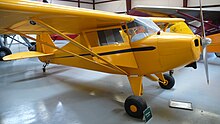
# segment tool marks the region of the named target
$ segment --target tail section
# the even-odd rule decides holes
[[[52,47],[49,46],[55,46],[55,45],[52,40],[49,34],[47,33],[42,33],[38,35],[37,36],[36,47],[36,51],[21,52],[13,54],[3,57],[3,60],[14,60],[28,58],[39,57],[39,58],[42,62],[46,62],[46,57],[54,54],[55,49]],[[44,42],[46,44],[44,44],[43,44],[39,42]],[[47,44],[49,45],[44,45]]]
[[[42,33],[38,35],[37,36],[36,49],[39,53],[40,52],[47,54],[50,53],[54,53],[55,49],[51,47],[50,46],[55,46],[55,45],[52,40],[49,34],[47,33]],[[45,43],[49,45],[51,45],[49,46],[48,46],[37,41],[45,42],[43,43]]]

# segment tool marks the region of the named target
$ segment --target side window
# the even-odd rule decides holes
[[[97,32],[98,34],[99,42],[100,46],[108,45],[113,44],[123,43],[124,42],[120,33],[121,28],[120,30],[120,28],[116,29],[111,29],[99,31]]]

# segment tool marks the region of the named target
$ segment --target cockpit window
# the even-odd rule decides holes
[[[117,44],[122,43],[124,42],[120,33],[120,30],[122,29],[118,28],[117,29],[113,29],[103,30],[97,32],[98,34],[99,42],[100,46],[108,45],[113,44]]]
[[[146,37],[159,31],[160,31],[160,29],[151,19],[142,17],[138,17],[132,22],[128,23],[128,32],[131,37],[131,42],[134,42],[142,39]]]

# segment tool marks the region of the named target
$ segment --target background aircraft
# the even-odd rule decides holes
[[[161,87],[165,89],[171,89],[175,83],[174,77],[163,73],[177,67],[183,66],[196,61],[199,59],[201,42],[198,35],[191,34],[163,32],[154,22],[165,22],[169,23],[184,22],[184,19],[176,18],[155,18],[137,17],[126,15],[120,15],[112,13],[85,9],[59,5],[53,5],[44,3],[34,2],[23,0],[0,0],[0,27],[0,34],[17,34],[36,41],[36,51],[31,51],[12,54],[4,57],[3,60],[13,60],[34,57],[39,57],[40,61],[46,63],[43,66],[43,71],[46,72],[46,66],[50,63],[59,64],[87,69],[109,73],[125,75],[127,76],[134,95],[129,96],[126,100],[124,106],[127,113],[132,117],[141,118],[143,117],[143,112],[147,107],[146,102],[140,97],[143,93],[142,79],[145,77],[158,82]],[[61,36],[69,42],[65,45],[61,47],[56,46],[50,36],[50,34],[56,34]],[[79,34],[74,40],[65,34]],[[27,35],[28,34],[36,34],[37,38],[36,39]],[[203,37],[202,41],[210,41],[204,37]],[[206,52],[206,46],[203,44],[204,51]]]
[[[188,8],[174,7],[154,6],[137,6],[133,8],[129,13],[131,15],[141,16],[150,17],[154,16],[155,17],[174,17],[183,18],[185,19],[187,24],[195,34],[199,34],[200,36],[202,35],[200,13],[200,9],[198,8]],[[215,9],[203,8],[204,20],[204,24],[206,32],[206,36],[212,39],[212,43],[207,47],[207,51],[210,52],[215,52],[218,57],[220,56],[220,31],[220,10]]]
[[[15,39],[19,36],[17,36],[14,34],[10,35],[6,34],[2,34],[1,36],[0,34],[0,61],[3,61],[3,58],[4,56],[12,54],[12,51],[10,49],[12,45],[12,42],[13,44],[15,40],[16,42],[21,44],[27,47],[29,49],[27,50],[34,51],[36,50],[35,45],[36,43],[35,42],[31,42],[26,38],[22,36],[20,36],[20,38],[25,42],[19,41],[21,40]],[[10,42],[7,41],[10,39]]]

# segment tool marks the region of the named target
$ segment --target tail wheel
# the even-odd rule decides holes
[[[143,112],[147,107],[146,101],[141,98],[140,96],[136,96],[132,95],[133,96],[129,96],[126,100],[124,104],[125,111],[126,111],[128,115],[133,116],[131,117],[142,119],[143,117]]]
[[[0,61],[3,61],[3,58],[4,56],[12,54],[11,50],[8,48],[3,46],[1,47],[0,48]]]
[[[175,82],[174,78],[168,74],[165,74],[163,75],[166,81],[167,81],[166,84],[164,84],[159,81],[159,84],[161,88],[166,89],[170,89],[174,86]]]
[[[29,46],[28,49],[30,51],[36,51],[36,42],[31,42],[30,44],[33,46]]]

